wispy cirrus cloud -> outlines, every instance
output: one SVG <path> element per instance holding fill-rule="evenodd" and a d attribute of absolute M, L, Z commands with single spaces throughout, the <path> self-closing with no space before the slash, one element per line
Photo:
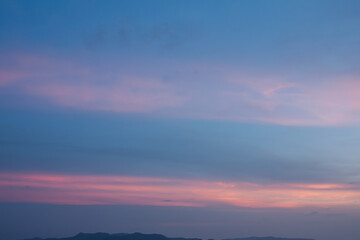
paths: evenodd
<path fill-rule="evenodd" d="M 29 86 L 28 89 L 30 93 L 48 98 L 55 103 L 62 106 L 77 108 L 88 110 L 98 110 L 124 112 L 139 112 L 139 113 L 155 111 L 155 110 L 170 107 L 176 107 L 184 101 L 185 99 L 172 93 L 172 89 L 156 81 L 132 80 L 127 80 L 108 86 L 101 86 L 81 84 L 54 84 L 33 86 Z"/>
<path fill-rule="evenodd" d="M 243 75 L 238 75 L 231 73 L 227 78 L 232 87 L 220 92 L 223 99 L 222 105 L 227 106 L 227 111 L 217 115 L 212 115 L 213 118 L 237 121 L 251 121 L 282 125 L 321 126 L 355 125 L 360 123 L 360 111 L 358 103 L 360 99 L 359 92 L 360 87 L 358 77 L 340 76 L 322 76 L 315 79 L 311 76 L 306 76 L 304 80 L 291 80 L 296 78 L 290 74 L 279 77 L 273 76 L 260 76 L 256 77 Z"/>
<path fill-rule="evenodd" d="M 189 179 L 124 176 L 89 175 L 67 175 L 43 173 L 4 173 L 0 174 L 0 186 L 1 192 L 0 201 L 13 202 L 37 202 L 59 204 L 82 204 L 86 205 L 97 204 L 103 205 L 116 204 L 150 205 L 167 206 L 191 206 L 196 207 L 218 205 L 228 205 L 238 207 L 266 208 L 273 207 L 286 208 L 309 207 L 329 207 L 333 206 L 354 207 L 359 203 L 360 195 L 360 186 L 353 184 L 315 183 L 293 183 L 261 184 L 249 182 L 225 182 Z"/>
<path fill-rule="evenodd" d="M 121 71 L 110 72 L 93 69 L 73 61 L 67 61 L 55 59 L 34 55 L 17 55 L 12 56 L 13 65 L 11 71 L 0 71 L 0 87 L 12 87 L 33 97 L 39 97 L 47 100 L 56 105 L 78 109 L 125 112 L 149 112 L 164 108 L 173 107 L 182 103 L 185 99 L 176 93 L 176 86 L 172 86 L 162 81 L 151 76 L 147 77 L 130 75 Z"/>
<path fill-rule="evenodd" d="M 0 87 L 5 86 L 13 82 L 14 81 L 25 78 L 26 78 L 30 75 L 25 72 L 8 71 L 4 70 L 5 71 L 0 71 Z"/>
<path fill-rule="evenodd" d="M 355 125 L 360 123 L 360 98 L 358 93 L 360 86 L 357 76 L 322 76 L 314 80 L 312 76 L 307 75 L 305 80 L 299 80 L 289 73 L 267 75 L 246 73 L 228 66 L 210 64 L 156 63 L 143 62 L 142 65 L 131 63 L 131 70 L 123 66 L 117 67 L 93 66 L 71 60 L 67 61 L 45 57 L 19 54 L 13 56 L 11 67 L 3 67 L 0 71 L 0 86 L 5 92 L 7 87 L 19 90 L 20 94 L 26 94 L 30 100 L 34 98 L 39 98 L 58 106 L 86 110 L 115 111 L 115 112 L 158 113 L 164 117 L 215 119 L 245 122 L 255 122 L 284 125 L 319 126 Z"/>

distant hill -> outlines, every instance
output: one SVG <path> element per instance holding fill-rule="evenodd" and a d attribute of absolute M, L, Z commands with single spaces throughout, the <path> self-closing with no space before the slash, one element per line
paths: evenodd
<path fill-rule="evenodd" d="M 270 237 L 255 237 L 241 238 L 225 239 L 222 240 L 315 240 L 313 239 L 296 238 L 283 238 L 268 236 Z"/>
<path fill-rule="evenodd" d="M 194 238 L 170 238 L 163 236 L 165 235 L 157 234 L 150 234 L 134 233 L 130 234 L 124 233 L 120 233 L 112 234 L 104 233 L 98 232 L 100 233 L 80 233 L 72 237 L 60 238 L 39 238 L 23 239 L 26 240 L 200 240 L 202 239 Z"/>
<path fill-rule="evenodd" d="M 72 237 L 60 238 L 47 238 L 45 239 L 41 238 L 23 239 L 26 240 L 202 240 L 197 238 L 168 238 L 163 235 L 159 234 L 150 234 L 134 233 L 130 234 L 124 233 L 111 234 L 98 232 L 100 233 L 80 233 Z M 313 239 L 291 238 L 264 237 L 251 237 L 247 238 L 243 238 L 223 239 L 224 240 L 315 240 Z"/>

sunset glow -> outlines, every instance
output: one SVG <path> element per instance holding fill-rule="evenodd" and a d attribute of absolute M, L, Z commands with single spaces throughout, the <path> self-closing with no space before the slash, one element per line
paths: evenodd
<path fill-rule="evenodd" d="M 267 208 L 271 207 L 290 208 L 309 206 L 320 206 L 324 207 L 337 206 L 355 206 L 359 204 L 360 194 L 360 185 L 320 183 L 316 184 L 261 184 L 246 182 L 224 182 L 183 179 L 119 176 L 62 175 L 11 173 L 0 173 L 1 201 L 37 202 L 59 204 L 125 204 L 171 206 L 207 206 L 223 204 L 240 207 Z"/>
<path fill-rule="evenodd" d="M 360 0 L 323 0 L 301 1 L 271 0 L 105 0 L 0 0 L 0 240 L 18 240 L 75 235 L 80 232 L 145 233 L 161 233 L 167 236 L 225 240 L 247 237 L 275 236 L 280 239 L 335 240 L 360 240 L 360 88 Z"/>

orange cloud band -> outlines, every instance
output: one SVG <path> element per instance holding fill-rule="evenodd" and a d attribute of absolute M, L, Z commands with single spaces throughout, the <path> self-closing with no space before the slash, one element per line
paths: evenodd
<path fill-rule="evenodd" d="M 0 201 L 7 202 L 34 202 L 58 204 L 79 204 L 83 205 L 98 204 L 124 204 L 170 206 L 208 206 L 222 204 L 243 207 L 265 208 L 272 207 L 292 208 L 314 206 L 328 207 L 333 206 L 354 206 L 360 204 L 360 185 L 350 184 L 313 183 L 289 184 L 262 184 L 247 182 L 225 182 L 167 178 L 158 178 L 148 177 L 75 175 L 20 173 L 0 173 Z"/>

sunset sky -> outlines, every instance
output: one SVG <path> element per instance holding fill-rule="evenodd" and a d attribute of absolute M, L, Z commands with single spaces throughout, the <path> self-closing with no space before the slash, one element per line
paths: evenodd
<path fill-rule="evenodd" d="M 38 0 L 26 1 L 0 0 L 0 240 L 13 240 L 22 238 L 71 236 L 79 232 L 128 232 L 161 233 L 171 237 L 228 238 L 255 236 L 308 237 L 318 240 L 360 240 L 360 1 L 317 1 L 253 0 L 245 1 L 155 0 L 113 1 L 71 0 L 53 1 Z"/>

